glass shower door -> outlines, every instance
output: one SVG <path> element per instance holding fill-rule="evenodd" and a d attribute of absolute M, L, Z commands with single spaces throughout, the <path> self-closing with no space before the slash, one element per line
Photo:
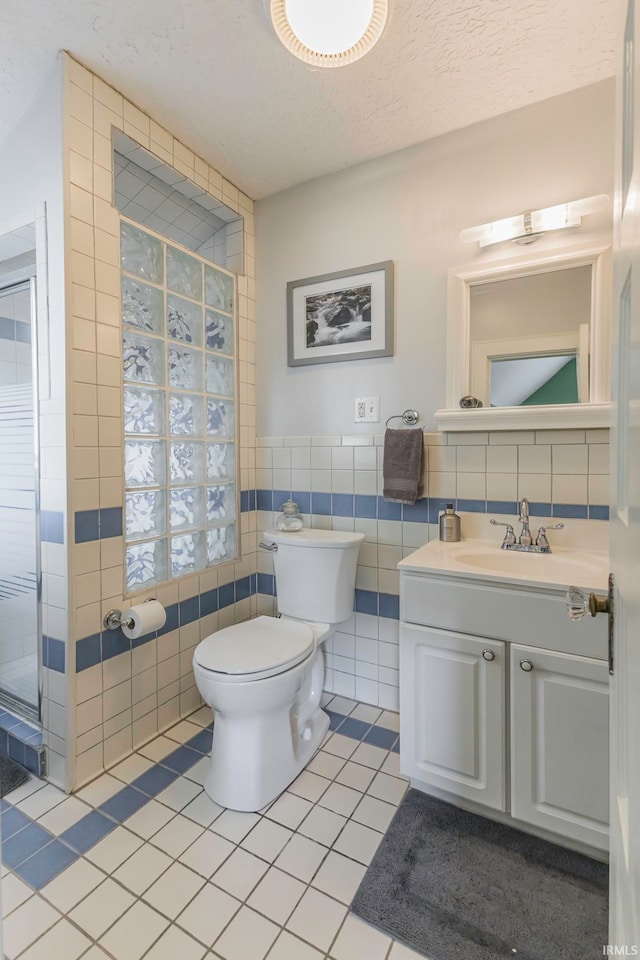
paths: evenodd
<path fill-rule="evenodd" d="M 34 720 L 39 718 L 40 592 L 37 423 L 33 413 L 37 410 L 36 345 L 32 336 L 35 326 L 35 280 L 0 289 L 0 703 L 15 709 Z"/>

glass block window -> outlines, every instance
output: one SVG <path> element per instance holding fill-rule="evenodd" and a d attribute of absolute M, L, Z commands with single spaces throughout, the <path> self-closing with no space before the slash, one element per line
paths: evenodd
<path fill-rule="evenodd" d="M 234 275 L 122 219 L 121 224 L 121 265 L 124 387 L 125 475 L 125 547 L 126 591 L 130 593 L 236 558 L 237 528 L 234 307 Z"/>

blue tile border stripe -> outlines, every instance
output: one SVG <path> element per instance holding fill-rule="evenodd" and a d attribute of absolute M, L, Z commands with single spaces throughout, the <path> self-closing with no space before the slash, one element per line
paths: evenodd
<path fill-rule="evenodd" d="M 319 492 L 281 491 L 259 489 L 255 491 L 255 509 L 263 511 L 277 511 L 284 500 L 291 498 L 300 504 L 301 512 L 324 516 L 336 516 L 424 523 L 435 523 L 447 503 L 453 503 L 456 509 L 465 512 L 507 514 L 518 514 L 518 505 L 516 501 L 477 500 L 452 497 L 423 498 L 411 506 L 387 501 L 381 496 Z M 601 519 L 608 519 L 609 511 L 608 506 L 559 504 L 530 502 L 531 516 Z"/>
<path fill-rule="evenodd" d="M 80 672 L 123 653 L 127 652 L 168 633 L 194 622 L 203 617 L 255 595 L 258 591 L 258 574 L 253 574 L 166 607 L 166 623 L 162 629 L 142 636 L 132 641 L 125 637 L 121 629 L 92 634 L 77 641 L 75 645 L 76 672 Z"/>
<path fill-rule="evenodd" d="M 213 723 L 182 744 L 176 743 L 176 748 L 166 757 L 155 764 L 129 784 L 124 783 L 119 791 L 94 809 L 87 807 L 87 814 L 67 829 L 58 837 L 6 801 L 2 801 L 1 826 L 3 841 L 3 862 L 34 889 L 40 890 L 159 794 L 170 784 L 204 758 L 210 756 Z M 399 752 L 399 734 L 379 724 L 365 722 L 331 710 L 330 705 L 325 709 L 330 719 L 330 730 L 348 738 L 395 753 Z"/>

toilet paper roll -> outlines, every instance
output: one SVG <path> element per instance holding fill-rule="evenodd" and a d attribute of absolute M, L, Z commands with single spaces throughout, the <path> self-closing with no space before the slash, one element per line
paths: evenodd
<path fill-rule="evenodd" d="M 134 639 L 162 628 L 166 621 L 166 610 L 158 600 L 150 600 L 142 604 L 134 606 L 124 612 L 122 630 L 125 636 L 130 639 Z"/>

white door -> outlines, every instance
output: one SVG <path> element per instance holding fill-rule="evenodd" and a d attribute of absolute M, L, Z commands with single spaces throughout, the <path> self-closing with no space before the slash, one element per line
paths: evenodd
<path fill-rule="evenodd" d="M 401 769 L 403 773 L 426 785 L 501 811 L 505 811 L 505 643 L 497 641 L 402 623 L 401 628 L 400 684 L 404 696 L 400 717 Z"/>
<path fill-rule="evenodd" d="M 614 357 L 613 398 L 614 402 L 612 464 L 611 566 L 615 579 L 614 667 L 611 690 L 611 835 L 610 944 L 640 953 L 640 206 L 640 66 L 638 62 L 640 6 L 633 0 L 620 0 L 623 35 L 619 59 L 617 116 L 616 191 L 614 222 Z"/>
<path fill-rule="evenodd" d="M 575 656 L 514 644 L 511 648 L 511 813 L 517 819 L 606 851 L 609 843 L 609 675 L 606 661 Z"/>

